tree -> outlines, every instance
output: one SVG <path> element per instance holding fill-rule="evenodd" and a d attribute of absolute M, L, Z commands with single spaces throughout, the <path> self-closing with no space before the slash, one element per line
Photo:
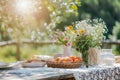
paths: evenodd
<path fill-rule="evenodd" d="M 116 22 L 116 24 L 113 29 L 113 35 L 110 35 L 110 39 L 113 41 L 117 41 L 116 40 L 120 39 L 120 22 Z M 120 54 L 120 46 L 119 45 L 116 45 L 112 46 L 114 50 L 115 50 L 117 54 Z"/>
<path fill-rule="evenodd" d="M 67 25 L 71 24 L 72 22 L 76 20 L 78 14 L 77 13 L 77 9 L 78 9 L 76 5 L 78 5 L 79 1 L 77 0 L 42 0 L 0 0 L 0 26 L 1 40 L 4 40 L 2 36 L 9 34 L 10 39 L 15 39 L 20 40 L 18 39 L 25 38 L 35 40 L 39 39 L 40 40 L 44 40 L 44 36 L 48 35 L 45 33 L 48 32 L 56 28 L 61 28 L 62 30 L 64 26 Z"/>
<path fill-rule="evenodd" d="M 78 12 L 79 10 L 79 20 L 89 18 L 91 19 L 96 18 L 102 18 L 105 22 L 107 26 L 108 30 L 107 38 L 108 38 L 108 35 L 111 34 L 112 34 L 112 32 L 113 26 L 114 26 L 116 21 L 120 21 L 120 13 L 119 15 L 120 11 L 120 0 L 81 0 L 81 5 L 83 6 L 80 6 Z"/>

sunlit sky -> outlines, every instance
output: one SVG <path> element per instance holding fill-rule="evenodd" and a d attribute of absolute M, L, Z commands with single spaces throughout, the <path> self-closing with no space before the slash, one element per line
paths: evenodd
<path fill-rule="evenodd" d="M 18 0 L 16 3 L 16 8 L 17 12 L 22 14 L 23 13 L 28 13 L 32 10 L 34 10 L 34 4 L 33 0 Z"/>

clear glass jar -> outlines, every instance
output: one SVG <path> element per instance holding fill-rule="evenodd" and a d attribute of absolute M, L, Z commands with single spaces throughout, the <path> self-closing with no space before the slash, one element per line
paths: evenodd
<path fill-rule="evenodd" d="M 100 55 L 100 64 L 105 65 L 109 65 L 107 66 L 112 65 L 116 62 L 115 61 L 114 54 L 112 54 L 112 49 L 102 49 Z"/>

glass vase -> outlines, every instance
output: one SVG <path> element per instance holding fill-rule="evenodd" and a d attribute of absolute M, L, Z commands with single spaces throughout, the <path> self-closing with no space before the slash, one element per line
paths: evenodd
<path fill-rule="evenodd" d="M 83 50 L 82 55 L 83 62 L 87 69 L 89 67 L 88 56 L 88 51 L 84 51 Z"/>

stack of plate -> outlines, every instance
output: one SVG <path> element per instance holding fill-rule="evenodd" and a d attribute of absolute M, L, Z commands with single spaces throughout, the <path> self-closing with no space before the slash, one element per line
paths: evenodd
<path fill-rule="evenodd" d="M 0 69 L 6 69 L 11 68 L 9 65 L 9 63 L 1 62 L 0 63 Z"/>
<path fill-rule="evenodd" d="M 25 68 L 33 68 L 44 67 L 46 63 L 44 62 L 35 62 L 27 63 L 29 62 L 25 62 L 21 64 L 23 65 L 22 66 Z"/>

